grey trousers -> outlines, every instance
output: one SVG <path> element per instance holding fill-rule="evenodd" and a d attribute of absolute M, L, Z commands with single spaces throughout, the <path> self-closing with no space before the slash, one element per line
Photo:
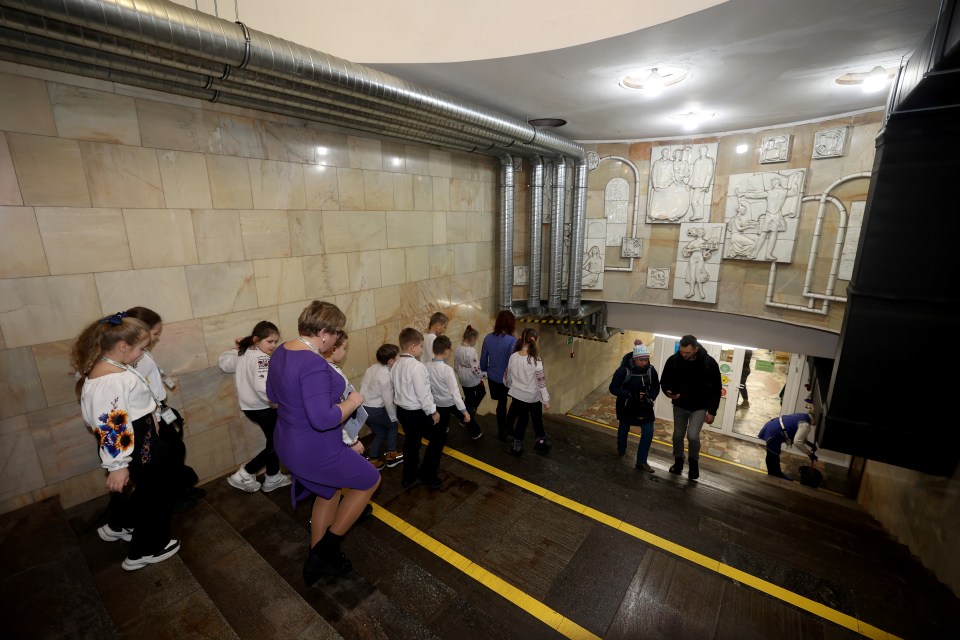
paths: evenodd
<path fill-rule="evenodd" d="M 698 462 L 700 449 L 700 434 L 706 415 L 706 409 L 691 411 L 674 406 L 673 411 L 674 419 L 673 442 L 673 452 L 675 458 L 684 458 L 684 438 L 688 439 L 689 460 Z"/>

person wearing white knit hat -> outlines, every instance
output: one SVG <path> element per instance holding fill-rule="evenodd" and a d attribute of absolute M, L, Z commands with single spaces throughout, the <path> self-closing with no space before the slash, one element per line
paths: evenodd
<path fill-rule="evenodd" d="M 654 403 L 661 390 L 656 369 L 650 363 L 650 352 L 640 339 L 634 341 L 633 351 L 624 355 L 620 366 L 615 373 L 609 387 L 610 392 L 617 397 L 616 404 L 616 412 L 618 423 L 617 451 L 620 456 L 625 455 L 630 426 L 640 425 L 641 435 L 635 467 L 651 473 L 655 472 L 647 460 L 653 437 L 655 416 L 654 411 Z"/>

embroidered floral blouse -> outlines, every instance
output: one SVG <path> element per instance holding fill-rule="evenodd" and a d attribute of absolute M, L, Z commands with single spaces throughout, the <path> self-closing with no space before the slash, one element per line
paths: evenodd
<path fill-rule="evenodd" d="M 133 422 L 156 409 L 156 404 L 145 384 L 133 372 L 123 371 L 85 380 L 81 394 L 81 410 L 84 421 L 99 438 L 99 452 L 102 467 L 114 471 L 127 467 L 131 461 L 135 443 L 134 438 Z"/>

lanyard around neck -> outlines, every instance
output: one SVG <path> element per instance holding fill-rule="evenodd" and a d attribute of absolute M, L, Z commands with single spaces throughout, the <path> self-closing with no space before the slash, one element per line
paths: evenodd
<path fill-rule="evenodd" d="M 148 380 L 144 376 L 134 369 L 129 366 L 109 358 L 106 356 L 100 356 L 98 359 L 118 368 L 128 371 L 137 377 L 145 386 L 157 405 L 157 406 L 161 406 L 162 402 L 154 392 Z"/>
<path fill-rule="evenodd" d="M 322 354 L 320 354 L 319 349 L 304 338 L 302 336 L 298 336 L 297 340 L 308 346 L 313 352 L 322 357 Z"/>

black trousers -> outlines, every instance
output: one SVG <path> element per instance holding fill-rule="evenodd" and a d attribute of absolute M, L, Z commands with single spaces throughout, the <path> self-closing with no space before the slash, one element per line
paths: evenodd
<path fill-rule="evenodd" d="M 419 479 L 429 482 L 436 479 L 443 448 L 446 442 L 447 432 L 446 422 L 442 419 L 435 426 L 431 416 L 426 415 L 422 409 L 410 410 L 397 405 L 397 417 L 404 430 L 403 451 L 404 455 L 402 479 L 404 483 L 409 483 Z M 422 463 L 419 457 L 422 437 L 429 440 Z"/>
<path fill-rule="evenodd" d="M 267 475 L 276 475 L 280 470 L 280 463 L 274 448 L 273 436 L 277 421 L 277 409 L 270 407 L 259 410 L 242 410 L 245 416 L 259 426 L 265 437 L 266 441 L 265 448 L 244 466 L 245 471 L 255 476 L 261 468 L 265 468 Z"/>
<path fill-rule="evenodd" d="M 541 402 L 528 403 L 512 397 L 509 410 L 508 419 L 516 440 L 523 441 L 527 427 L 528 418 L 532 418 L 533 427 L 536 435 L 539 438 L 545 437 L 542 416 L 542 406 Z M 516 422 L 516 428 L 512 427 Z"/>
<path fill-rule="evenodd" d="M 471 416 L 471 420 L 475 416 L 477 409 L 485 396 L 486 396 L 486 390 L 484 384 L 481 382 L 480 384 L 470 387 L 463 387 L 464 401 L 468 412 Z"/>
<path fill-rule="evenodd" d="M 489 379 L 491 399 L 497 400 L 496 414 L 498 427 L 498 438 L 505 441 L 510 432 L 507 416 L 507 386 Z"/>

